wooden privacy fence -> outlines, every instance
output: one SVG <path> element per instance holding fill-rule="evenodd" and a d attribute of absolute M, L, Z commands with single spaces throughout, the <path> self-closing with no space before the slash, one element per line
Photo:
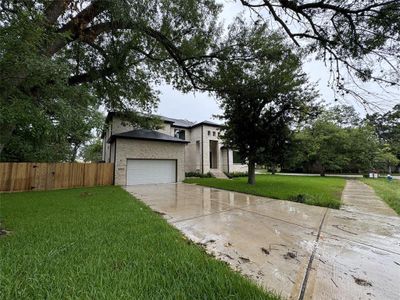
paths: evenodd
<path fill-rule="evenodd" d="M 113 184 L 113 174 L 114 168 L 112 163 L 0 163 L 0 191 L 18 191 L 41 190 L 61 189 L 65 188 L 82 187 L 105 185 L 109 185 Z"/>

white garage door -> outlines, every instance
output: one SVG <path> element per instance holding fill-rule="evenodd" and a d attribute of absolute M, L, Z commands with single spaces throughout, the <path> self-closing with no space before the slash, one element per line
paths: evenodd
<path fill-rule="evenodd" d="M 176 160 L 128 160 L 127 167 L 127 185 L 145 184 L 158 183 L 169 183 L 176 182 Z"/>

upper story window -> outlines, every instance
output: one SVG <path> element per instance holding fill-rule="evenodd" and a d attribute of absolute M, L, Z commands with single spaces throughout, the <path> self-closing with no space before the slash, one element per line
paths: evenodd
<path fill-rule="evenodd" d="M 214 130 L 213 132 L 213 136 L 216 136 L 216 132 Z"/>
<path fill-rule="evenodd" d="M 209 137 L 211 135 L 211 131 L 209 129 L 208 134 Z"/>
<path fill-rule="evenodd" d="M 181 129 L 175 129 L 174 132 L 174 137 L 184 140 L 185 140 L 185 130 Z"/>
<path fill-rule="evenodd" d="M 238 164 L 242 163 L 239 153 L 240 152 L 234 151 L 233 152 L 233 162 L 234 164 Z"/>

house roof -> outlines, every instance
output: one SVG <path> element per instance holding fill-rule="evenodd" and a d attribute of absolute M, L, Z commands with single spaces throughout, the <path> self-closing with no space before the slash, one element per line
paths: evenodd
<path fill-rule="evenodd" d="M 117 138 L 130 139 L 149 140 L 158 141 L 168 142 L 181 143 L 189 143 L 188 141 L 182 140 L 178 138 L 165 134 L 153 130 L 143 129 L 136 129 L 129 131 L 125 132 L 116 134 L 114 134 L 109 138 L 107 142 L 111 143 L 112 142 Z"/>
<path fill-rule="evenodd" d="M 179 119 L 171 118 L 159 115 L 154 115 L 154 117 L 158 117 L 159 118 L 163 121 L 167 123 L 169 123 L 173 126 L 177 127 L 186 128 L 190 129 L 199 126 L 206 125 L 218 127 L 222 127 L 223 125 L 209 121 L 204 121 L 196 123 L 185 119 Z M 112 112 L 109 112 L 106 118 L 105 123 L 107 123 L 116 115 L 123 114 L 123 113 L 111 111 Z M 103 130 L 101 137 L 103 138 L 105 135 L 105 130 Z"/>
<path fill-rule="evenodd" d="M 176 119 L 163 116 L 158 116 L 165 122 L 171 123 L 173 126 L 180 127 L 189 128 L 196 124 L 195 123 L 184 119 Z"/>
<path fill-rule="evenodd" d="M 163 116 L 159 116 L 157 117 L 161 118 L 164 122 L 171 123 L 171 125 L 178 127 L 188 128 L 192 128 L 203 125 L 207 125 L 211 126 L 222 127 L 223 125 L 214 122 L 208 121 L 204 121 L 196 123 L 194 122 L 189 121 L 185 119 L 176 119 Z"/>
<path fill-rule="evenodd" d="M 197 123 L 190 127 L 195 127 L 203 125 L 207 125 L 212 126 L 221 127 L 224 125 L 220 124 L 214 122 L 208 121 L 204 121 Z"/>

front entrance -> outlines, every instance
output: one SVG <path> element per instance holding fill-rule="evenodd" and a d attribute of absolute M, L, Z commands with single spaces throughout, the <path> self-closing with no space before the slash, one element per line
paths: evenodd
<path fill-rule="evenodd" d="M 209 157 L 210 169 L 217 169 L 218 167 L 218 141 L 210 141 L 209 146 Z"/>

